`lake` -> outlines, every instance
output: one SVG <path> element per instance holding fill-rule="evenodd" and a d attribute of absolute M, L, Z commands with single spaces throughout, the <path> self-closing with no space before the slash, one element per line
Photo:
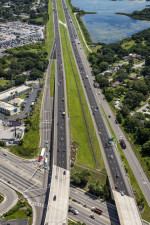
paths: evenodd
<path fill-rule="evenodd" d="M 145 9 L 146 5 L 150 5 L 150 3 L 145 1 L 140 1 L 128 0 L 124 0 L 120 1 L 116 0 L 110 1 L 112 0 L 72 0 L 72 4 L 77 7 L 86 11 L 88 11 L 92 12 L 93 11 L 98 13 L 96 14 L 88 14 L 82 17 L 82 20 L 88 31 L 93 42 L 97 42 L 112 43 L 122 40 L 124 38 L 130 37 L 132 34 L 137 33 L 137 32 L 150 27 L 150 21 L 142 21 L 133 19 L 126 16 L 121 15 L 117 15 L 114 13 L 119 12 L 121 12 L 130 13 L 136 10 L 140 10 Z"/>

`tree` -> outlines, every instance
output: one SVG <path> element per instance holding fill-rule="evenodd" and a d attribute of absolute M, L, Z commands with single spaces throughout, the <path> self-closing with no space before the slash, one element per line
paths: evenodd
<path fill-rule="evenodd" d="M 127 92 L 126 96 L 123 101 L 123 103 L 122 101 L 123 105 L 128 105 L 129 109 L 133 110 L 134 109 L 141 104 L 140 103 L 140 102 L 145 100 L 145 96 L 141 93 L 139 93 L 135 91 L 130 91 L 128 92 Z"/>
<path fill-rule="evenodd" d="M 98 181 L 94 182 L 88 186 L 90 192 L 91 192 L 98 195 L 102 195 L 103 193 L 103 187 L 101 183 L 99 182 L 101 181 Z"/>
<path fill-rule="evenodd" d="M 107 90 L 105 88 L 105 96 L 108 102 L 112 101 L 114 97 L 114 93 L 113 89 L 109 90 L 111 89 Z"/>
<path fill-rule="evenodd" d="M 80 185 L 78 184 L 86 185 L 87 181 L 88 182 L 90 174 L 88 170 L 83 170 L 83 171 L 79 173 L 79 172 L 74 173 L 71 177 L 71 178 L 75 184 Z"/>
<path fill-rule="evenodd" d="M 127 105 L 123 105 L 121 108 L 120 113 L 122 114 L 123 118 L 127 117 L 129 115 L 130 111 Z"/>
<path fill-rule="evenodd" d="M 128 116 L 127 117 L 124 121 L 124 125 L 127 132 L 132 133 L 137 132 L 138 129 L 141 125 L 139 119 L 138 119 L 135 117 L 130 115 Z"/>
<path fill-rule="evenodd" d="M 150 130 L 147 128 L 143 128 L 145 127 L 140 126 L 137 131 L 136 138 L 138 143 L 143 144 L 149 140 L 150 140 Z"/>
<path fill-rule="evenodd" d="M 109 86 L 109 82 L 108 79 L 105 78 L 105 77 L 97 75 L 96 78 L 96 79 L 99 84 L 101 88 L 108 87 Z"/>
<path fill-rule="evenodd" d="M 145 156 L 150 156 L 150 140 L 148 141 L 147 142 L 143 144 L 142 149 L 142 154 L 147 155 Z"/>
<path fill-rule="evenodd" d="M 121 112 L 118 110 L 116 116 L 116 120 L 117 120 L 119 124 L 121 124 L 123 119 L 122 116 Z"/>
<path fill-rule="evenodd" d="M 36 80 L 38 78 L 42 78 L 42 74 L 41 71 L 37 70 L 38 69 L 33 69 L 30 74 L 30 80 Z"/>
<path fill-rule="evenodd" d="M 109 62 L 101 62 L 99 65 L 100 68 L 102 72 L 108 69 L 109 64 L 107 63 Z"/>

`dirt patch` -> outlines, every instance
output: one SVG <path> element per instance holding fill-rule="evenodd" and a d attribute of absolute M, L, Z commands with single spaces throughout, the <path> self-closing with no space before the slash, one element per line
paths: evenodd
<path fill-rule="evenodd" d="M 76 156 L 78 151 L 79 145 L 77 142 L 73 141 L 71 141 L 71 160 L 75 162 L 76 160 Z"/>

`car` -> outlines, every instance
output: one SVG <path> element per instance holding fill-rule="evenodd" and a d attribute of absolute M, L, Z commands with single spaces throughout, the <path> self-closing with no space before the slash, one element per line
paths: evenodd
<path fill-rule="evenodd" d="M 82 206 L 86 208 L 88 206 L 86 204 L 82 204 L 84 205 Z"/>
<path fill-rule="evenodd" d="M 63 174 L 66 175 L 66 171 L 64 171 Z"/>
<path fill-rule="evenodd" d="M 115 123 L 118 124 L 118 122 L 119 121 L 115 120 Z"/>
<path fill-rule="evenodd" d="M 108 115 L 109 118 L 112 118 L 110 117 L 112 116 Z"/>
<path fill-rule="evenodd" d="M 64 148 L 63 152 L 66 152 L 66 148 Z"/>
<path fill-rule="evenodd" d="M 92 214 L 88 215 L 93 219 L 95 219 L 95 216 Z"/>
<path fill-rule="evenodd" d="M 7 156 L 7 153 L 3 153 L 4 156 Z"/>
<path fill-rule="evenodd" d="M 116 178 L 119 178 L 119 174 L 116 174 Z"/>
<path fill-rule="evenodd" d="M 59 152 L 60 152 L 60 149 L 56 150 Z"/>
<path fill-rule="evenodd" d="M 9 184 L 12 184 L 12 181 L 8 181 Z"/>
<path fill-rule="evenodd" d="M 62 141 L 63 139 L 61 136 L 60 140 Z"/>
<path fill-rule="evenodd" d="M 74 210 L 74 215 L 78 215 L 79 214 L 78 210 Z"/>
<path fill-rule="evenodd" d="M 46 144 L 48 144 L 48 141 L 46 141 Z"/>
<path fill-rule="evenodd" d="M 62 98 L 62 101 L 64 101 L 64 98 Z"/>
<path fill-rule="evenodd" d="M 120 190 L 121 196 L 124 196 L 124 192 L 122 190 L 121 192 Z"/>
<path fill-rule="evenodd" d="M 115 189 L 119 188 L 118 187 L 117 183 L 116 185 L 115 183 Z"/>
<path fill-rule="evenodd" d="M 110 155 L 110 159 L 113 159 L 113 155 Z"/>
<path fill-rule="evenodd" d="M 56 195 L 54 195 L 53 200 L 56 201 Z"/>
<path fill-rule="evenodd" d="M 101 134 L 101 132 L 99 131 L 100 136 Z"/>

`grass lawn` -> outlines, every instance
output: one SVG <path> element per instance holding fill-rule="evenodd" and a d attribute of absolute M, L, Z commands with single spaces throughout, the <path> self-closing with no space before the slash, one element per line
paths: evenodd
<path fill-rule="evenodd" d="M 87 130 L 85 121 L 77 90 L 77 87 L 75 81 L 75 77 L 76 77 L 77 82 L 84 110 L 92 140 L 93 145 L 97 160 L 98 168 L 100 169 L 104 168 L 104 164 L 102 159 L 101 158 L 101 153 L 98 142 L 95 132 L 93 124 L 89 111 L 82 87 L 74 59 L 69 39 L 67 35 L 67 31 L 65 27 L 65 31 L 67 39 L 67 46 L 66 44 L 64 30 L 64 26 L 60 24 L 60 29 L 62 44 L 65 69 L 66 80 L 67 92 L 67 96 L 68 110 L 70 119 L 70 123 L 71 139 L 72 140 L 78 143 L 79 146 L 78 151 L 77 158 L 77 162 L 82 163 L 80 164 L 86 165 L 92 168 L 96 168 L 96 167 L 91 146 Z M 56 6 L 58 7 L 59 17 L 62 22 L 64 18 L 61 18 L 61 14 L 60 13 L 62 9 L 62 5 L 60 3 Z M 74 77 L 71 65 L 70 58 L 71 58 L 72 64 L 74 71 L 75 75 L 76 76 Z M 68 55 L 67 47 L 68 46 L 69 53 Z M 70 57 L 69 59 L 69 55 L 70 53 Z"/>
<path fill-rule="evenodd" d="M 27 213 L 28 212 L 24 209 L 19 209 L 18 211 L 10 215 L 5 217 L 6 220 L 19 219 L 21 219 L 28 218 Z"/>
<path fill-rule="evenodd" d="M 0 79 L 0 86 L 2 86 L 6 85 L 6 84 L 9 80 Z"/>
<path fill-rule="evenodd" d="M 148 221 L 149 223 L 150 221 L 150 216 L 149 211 L 150 213 L 150 207 L 149 207 L 143 194 L 133 173 L 128 163 L 126 158 L 125 157 L 122 149 L 120 145 L 117 141 L 117 147 L 119 151 L 121 157 L 125 168 L 128 172 L 128 177 L 129 175 L 131 185 L 134 190 L 135 190 L 134 195 L 136 197 L 141 198 L 139 199 L 143 198 L 144 200 L 144 204 L 145 206 L 143 214 L 142 212 L 142 217 L 143 219 Z M 102 109 L 104 113 L 104 115 L 106 119 L 110 130 L 113 138 L 117 140 L 116 138 L 115 134 L 106 115 L 104 110 L 101 104 Z"/>
<path fill-rule="evenodd" d="M 122 44 L 122 48 L 123 48 L 127 50 L 132 47 L 135 43 L 135 41 L 133 40 L 129 40 L 131 41 L 126 41 Z"/>
<path fill-rule="evenodd" d="M 2 195 L 0 192 L 0 203 L 2 203 L 4 199 L 3 193 Z"/>
<path fill-rule="evenodd" d="M 101 181 L 101 184 L 104 185 L 106 184 L 107 176 L 107 174 L 103 173 L 101 173 L 95 170 L 96 171 L 88 169 L 90 173 L 91 174 L 88 182 L 84 188 L 87 192 L 88 190 L 88 186 L 92 183 L 98 180 Z M 81 172 L 86 169 L 86 168 L 80 165 L 76 164 L 74 164 L 74 172 Z"/>
<path fill-rule="evenodd" d="M 47 58 L 49 58 L 50 53 L 52 46 L 54 38 L 54 34 L 53 21 L 53 11 L 52 0 L 49 0 L 48 9 L 49 19 L 47 23 L 46 24 L 45 40 L 45 43 L 47 48 L 48 56 Z"/>
<path fill-rule="evenodd" d="M 56 61 L 52 60 L 51 70 L 50 79 L 50 96 L 53 97 L 54 97 L 55 87 L 55 62 Z"/>
<path fill-rule="evenodd" d="M 19 96 L 18 97 L 18 98 L 25 99 L 26 95 L 27 94 L 23 94 Z"/>

